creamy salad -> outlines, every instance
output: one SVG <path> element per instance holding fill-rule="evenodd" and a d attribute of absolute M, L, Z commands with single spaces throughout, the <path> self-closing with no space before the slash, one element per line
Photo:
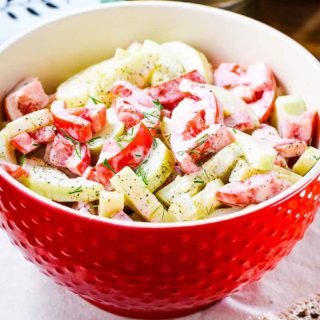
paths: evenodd
<path fill-rule="evenodd" d="M 98 215 L 110 219 L 153 222 L 166 222 L 187 221 L 210 218 L 231 213 L 262 202 L 282 192 L 301 179 L 320 160 L 320 151 L 312 146 L 317 114 L 307 110 L 306 104 L 300 96 L 292 95 L 277 96 L 277 82 L 271 69 L 264 63 L 258 62 L 246 67 L 230 62 L 212 66 L 204 54 L 184 43 L 176 41 L 160 44 L 147 40 L 142 43 L 134 43 L 127 49 L 118 49 L 112 58 L 90 67 L 68 79 L 59 86 L 54 94 L 48 95 L 38 78 L 28 78 L 18 84 L 4 99 L 3 106 L 6 118 L 0 133 L 0 166 L 13 177 L 40 195 L 86 214 Z"/>

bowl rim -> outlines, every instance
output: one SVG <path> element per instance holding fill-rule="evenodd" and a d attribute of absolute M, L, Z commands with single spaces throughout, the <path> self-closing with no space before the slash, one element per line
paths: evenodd
<path fill-rule="evenodd" d="M 320 172 L 320 161 L 298 182 L 286 190 L 274 197 L 268 200 L 249 208 L 226 215 L 200 220 L 167 223 L 159 222 L 152 223 L 132 221 L 122 221 L 114 219 L 107 219 L 103 217 L 92 215 L 88 215 L 53 201 L 40 195 L 28 188 L 8 174 L 4 169 L 0 168 L 0 172 L 4 179 L 32 199 L 46 205 L 52 209 L 58 209 L 61 213 L 66 214 L 91 221 L 127 228 L 150 229 L 187 228 L 212 224 L 241 217 L 266 208 L 270 206 L 275 206 L 286 199 L 301 192 L 301 198 L 305 195 L 304 187 L 314 180 Z M 29 34 L 48 25 L 79 15 L 102 10 L 111 10 L 114 8 L 134 7 L 147 8 L 158 8 L 160 7 L 172 9 L 191 10 L 198 13 L 203 13 L 214 12 L 218 15 L 224 16 L 230 19 L 236 20 L 256 28 L 260 28 L 265 32 L 270 33 L 275 37 L 281 38 L 288 46 L 300 51 L 307 61 L 320 71 L 320 64 L 316 58 L 305 48 L 290 37 L 275 29 L 257 20 L 232 12 L 199 4 L 180 2 L 154 1 L 129 1 L 131 2 L 108 3 L 89 6 L 64 13 L 52 18 L 47 19 L 5 41 L 0 47 L 0 54 L 12 45 Z M 317 180 L 320 181 L 320 175 Z"/>

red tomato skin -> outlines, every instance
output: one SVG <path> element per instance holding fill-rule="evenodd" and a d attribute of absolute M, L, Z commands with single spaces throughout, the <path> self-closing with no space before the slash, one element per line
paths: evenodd
<path fill-rule="evenodd" d="M 31 133 L 31 135 L 35 141 L 39 144 L 44 144 L 50 142 L 54 140 L 56 135 L 55 128 L 54 126 L 45 126 L 47 127 L 43 127 Z"/>
<path fill-rule="evenodd" d="M 186 79 L 195 82 L 202 83 L 206 83 L 204 77 L 196 69 L 179 77 L 175 79 L 169 81 L 146 89 L 147 93 L 155 100 L 158 100 L 163 107 L 168 110 L 172 111 L 179 103 L 181 101 L 185 98 L 190 96 L 190 94 L 179 91 L 179 86 L 182 80 Z"/>
<path fill-rule="evenodd" d="M 28 171 L 24 168 L 23 167 L 6 161 L 0 160 L 0 166 L 9 174 L 14 178 L 16 179 L 20 179 L 23 176 L 28 176 Z"/>
<path fill-rule="evenodd" d="M 77 116 L 90 122 L 91 124 L 91 128 L 93 133 L 97 133 L 102 130 L 102 128 L 106 125 L 107 121 L 106 108 L 104 104 L 91 104 L 84 107 L 73 108 L 67 109 L 69 114 Z"/>
<path fill-rule="evenodd" d="M 66 167 L 65 163 L 68 158 L 73 154 L 74 150 L 74 145 L 68 140 L 61 135 L 57 134 L 53 142 L 48 144 L 47 147 L 46 151 L 45 160 L 46 162 L 53 166 L 60 167 Z"/>
<path fill-rule="evenodd" d="M 313 111 L 308 111 L 310 112 L 305 112 L 299 116 L 288 116 L 283 119 L 281 124 L 280 133 L 283 138 L 298 139 L 307 143 L 310 144 L 316 128 L 317 116 L 317 112 Z"/>
<path fill-rule="evenodd" d="M 7 96 L 4 101 L 4 110 L 8 120 L 14 120 L 26 114 L 42 109 L 47 106 L 49 102 L 49 98 L 44 91 L 41 82 L 36 78 L 28 78 L 18 84 Z"/>
<path fill-rule="evenodd" d="M 150 151 L 153 143 L 153 139 L 151 134 L 147 127 L 142 123 L 141 123 L 139 128 L 135 136 L 131 142 L 123 149 L 117 149 L 112 141 L 107 141 L 115 138 L 111 138 L 107 140 L 105 145 L 109 145 L 115 147 L 115 152 L 110 152 L 115 154 L 107 159 L 104 154 L 104 147 L 101 153 L 96 167 L 97 175 L 99 180 L 104 186 L 108 185 L 111 177 L 117 172 L 118 172 L 126 166 L 129 166 L 134 169 L 143 161 Z M 112 169 L 111 169 L 103 164 L 106 159 Z M 139 157 L 135 155 L 139 153 Z"/>
<path fill-rule="evenodd" d="M 161 110 L 155 104 L 151 97 L 147 93 L 147 92 L 128 83 L 123 81 L 118 81 L 112 86 L 111 91 L 112 94 L 117 95 L 112 105 L 112 107 L 120 121 L 122 121 L 125 125 L 126 130 L 128 130 L 132 127 L 142 122 L 151 130 L 159 127 L 160 123 Z"/>
<path fill-rule="evenodd" d="M 82 174 L 82 177 L 88 180 L 95 181 L 95 182 L 99 182 L 97 175 L 97 173 L 95 169 L 95 167 L 89 166 L 88 166 Z"/>
<path fill-rule="evenodd" d="M 92 139 L 92 135 L 91 124 L 90 122 L 80 117 L 75 116 L 68 113 L 68 109 L 65 108 L 64 102 L 60 100 L 61 101 L 55 101 L 51 106 L 51 111 L 54 123 L 58 130 L 59 131 L 64 134 L 65 133 L 69 135 L 73 139 L 79 142 L 84 143 Z"/>
<path fill-rule="evenodd" d="M 252 177 L 242 182 L 232 182 L 225 185 L 220 188 L 216 193 L 216 199 L 222 203 L 232 206 L 238 207 L 242 207 L 247 206 L 251 204 L 257 204 L 267 200 L 283 191 L 288 188 L 290 184 L 284 180 L 279 178 L 272 172 L 265 174 L 259 174 Z"/>
<path fill-rule="evenodd" d="M 10 139 L 10 142 L 13 147 L 23 154 L 27 154 L 33 151 L 39 147 L 39 146 L 36 141 L 32 138 L 30 134 L 26 132 L 24 132 Z"/>
<path fill-rule="evenodd" d="M 89 166 L 91 162 L 91 155 L 89 149 L 85 143 L 80 146 L 80 150 L 76 151 L 76 148 L 74 148 L 74 151 L 72 155 L 68 157 L 68 158 L 65 162 L 66 167 L 73 173 L 77 175 L 81 176 Z"/>
<path fill-rule="evenodd" d="M 232 114 L 224 119 L 224 124 L 229 127 L 237 129 L 241 131 L 251 130 L 255 128 L 255 125 L 252 119 L 249 114 L 244 110 L 239 111 L 239 112 Z"/>
<path fill-rule="evenodd" d="M 224 87 L 242 98 L 252 108 L 259 118 L 260 122 L 266 122 L 270 116 L 274 106 L 274 102 L 276 95 L 276 81 L 273 73 L 269 67 L 263 63 L 259 62 L 253 65 L 252 65 L 246 70 L 234 63 L 223 63 L 218 66 L 214 73 L 214 81 L 217 86 Z"/>

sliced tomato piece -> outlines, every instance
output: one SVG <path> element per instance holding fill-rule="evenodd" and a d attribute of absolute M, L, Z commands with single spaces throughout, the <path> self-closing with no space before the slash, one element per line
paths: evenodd
<path fill-rule="evenodd" d="M 281 133 L 283 138 L 287 138 L 292 139 L 292 138 L 301 140 L 309 144 L 310 144 L 315 126 L 316 119 L 317 113 L 315 112 L 305 112 L 299 116 L 288 115 L 284 118 L 281 124 Z"/>
<path fill-rule="evenodd" d="M 121 211 L 118 212 L 114 215 L 113 215 L 111 219 L 126 221 L 132 221 L 132 220 L 125 212 L 121 210 Z"/>
<path fill-rule="evenodd" d="M 284 158 L 291 158 L 298 157 L 303 154 L 307 147 L 307 144 L 303 141 L 296 139 L 282 139 L 281 142 L 277 143 L 274 147 L 274 148 L 278 153 L 278 154 Z"/>
<path fill-rule="evenodd" d="M 252 118 L 249 113 L 245 110 L 241 110 L 229 116 L 225 117 L 224 122 L 225 125 L 229 127 L 237 129 L 241 131 L 251 130 L 255 128 L 255 124 Z"/>
<path fill-rule="evenodd" d="M 66 167 L 66 162 L 69 157 L 74 153 L 74 144 L 69 140 L 65 138 L 61 135 L 57 134 L 53 142 L 48 144 L 47 147 L 45 156 L 45 160 L 48 164 L 59 167 Z"/>
<path fill-rule="evenodd" d="M 74 150 L 72 155 L 68 157 L 68 158 L 65 162 L 65 166 L 73 173 L 77 175 L 81 176 L 89 166 L 91 162 L 91 155 L 89 149 L 86 144 L 77 145 L 79 146 L 74 146 Z"/>
<path fill-rule="evenodd" d="M 89 166 L 88 166 L 84 172 L 83 171 L 82 177 L 88 180 L 95 181 L 95 182 L 99 182 L 99 181 L 96 170 L 95 171 L 95 167 Z"/>
<path fill-rule="evenodd" d="M 22 166 L 11 163 L 6 161 L 0 160 L 0 167 L 2 168 L 14 178 L 16 179 L 20 179 L 23 176 L 28 176 L 28 171 L 24 168 Z"/>
<path fill-rule="evenodd" d="M 147 92 L 136 87 L 127 82 L 119 81 L 112 86 L 111 91 L 113 95 L 117 96 L 113 103 L 112 108 L 114 108 L 116 114 L 120 120 L 125 123 L 126 130 L 128 130 L 142 121 L 150 130 L 158 128 L 160 124 L 161 108 L 147 93 Z"/>
<path fill-rule="evenodd" d="M 130 166 L 132 168 L 136 168 L 145 158 L 148 154 L 152 146 L 153 140 L 151 133 L 145 125 L 141 123 L 136 131 L 136 133 L 127 144 L 125 144 L 114 138 L 107 139 L 100 155 L 96 168 L 99 181 L 105 186 L 109 186 L 109 179 L 116 173 L 126 166 Z"/>
<path fill-rule="evenodd" d="M 51 111 L 54 123 L 58 130 L 65 135 L 67 135 L 78 142 L 85 143 L 91 139 L 92 139 L 92 135 L 91 124 L 90 122 L 80 117 L 74 115 L 70 115 L 68 111 L 65 107 L 64 101 L 59 100 L 52 103 L 51 107 Z"/>
<path fill-rule="evenodd" d="M 223 123 L 223 111 L 222 107 L 214 94 L 210 88 L 205 85 L 187 80 L 183 79 L 180 84 L 179 89 L 183 92 L 188 93 L 192 96 L 193 100 L 196 100 L 195 105 L 195 111 L 201 109 L 206 110 L 206 122 L 211 124 L 216 123 Z"/>
<path fill-rule="evenodd" d="M 37 143 L 37 141 L 33 139 L 29 133 L 25 132 L 15 136 L 12 138 L 10 140 L 11 145 L 20 152 L 24 154 L 27 154 L 33 151 L 39 147 L 41 146 L 41 145 Z"/>
<path fill-rule="evenodd" d="M 102 128 L 106 125 L 107 119 L 106 112 L 106 108 L 104 104 L 100 104 L 88 103 L 86 107 L 71 108 L 67 109 L 69 114 L 77 116 L 82 118 L 90 122 L 91 124 L 91 128 L 93 133 L 97 133 L 102 130 Z"/>
<path fill-rule="evenodd" d="M 218 86 L 226 88 L 232 88 L 240 85 L 241 84 L 240 80 L 240 76 L 244 74 L 245 73 L 244 69 L 239 66 L 238 64 L 234 63 L 221 63 L 216 69 L 213 74 L 215 83 Z"/>
<path fill-rule="evenodd" d="M 303 141 L 296 139 L 285 139 L 281 138 L 275 128 L 265 124 L 261 124 L 260 127 L 253 131 L 252 136 L 257 139 L 273 147 L 278 153 L 278 154 L 284 158 L 290 158 L 300 156 L 304 152 L 308 145 Z"/>
<path fill-rule="evenodd" d="M 54 126 L 45 126 L 47 127 L 43 127 L 35 131 L 30 134 L 35 141 L 39 144 L 44 144 L 50 142 L 54 140 L 56 135 L 55 128 Z"/>
<path fill-rule="evenodd" d="M 277 177 L 275 173 L 271 172 L 271 173 L 255 175 L 248 179 L 242 182 L 235 182 L 229 183 L 220 188 L 216 193 L 216 199 L 224 204 L 241 207 L 247 206 L 251 204 L 257 204 L 267 200 L 273 197 L 288 188 L 291 185 L 286 181 Z"/>
<path fill-rule="evenodd" d="M 205 110 L 201 109 L 198 113 L 195 114 L 194 118 L 193 118 L 187 122 L 185 130 L 182 134 L 185 139 L 190 139 L 197 136 L 200 133 L 204 130 L 206 129 L 205 117 L 206 113 Z"/>
<path fill-rule="evenodd" d="M 226 126 L 219 124 L 213 124 L 207 129 L 203 131 L 195 137 L 188 140 L 184 140 L 183 137 L 174 133 L 171 138 L 171 144 L 175 157 L 179 163 L 181 168 L 186 174 L 190 174 L 197 171 L 201 168 L 196 164 L 209 155 L 216 153 L 234 141 L 234 137 L 230 131 Z"/>
<path fill-rule="evenodd" d="M 86 214 L 96 214 L 94 207 L 89 203 L 83 202 L 76 202 L 72 205 L 72 209 L 73 209 Z"/>
<path fill-rule="evenodd" d="M 185 79 L 195 82 L 202 83 L 206 82 L 203 76 L 196 69 L 179 77 L 170 81 L 151 87 L 146 89 L 147 93 L 155 100 L 159 101 L 160 103 L 165 109 L 172 110 L 185 98 L 190 96 L 190 94 L 183 92 L 179 90 L 179 86 L 182 80 Z"/>
<path fill-rule="evenodd" d="M 4 101 L 4 110 L 9 121 L 10 120 L 14 120 L 21 117 L 26 114 L 39 110 L 46 107 L 49 102 L 49 98 L 44 91 L 41 82 L 36 78 L 28 78 L 18 84 L 7 96 Z"/>
<path fill-rule="evenodd" d="M 216 85 L 226 88 L 243 99 L 252 108 L 259 118 L 260 122 L 266 122 L 270 115 L 273 109 L 275 96 L 276 96 L 276 83 L 275 78 L 270 68 L 263 63 L 259 62 L 249 67 L 246 71 L 236 64 L 222 64 L 214 71 L 214 80 Z"/>

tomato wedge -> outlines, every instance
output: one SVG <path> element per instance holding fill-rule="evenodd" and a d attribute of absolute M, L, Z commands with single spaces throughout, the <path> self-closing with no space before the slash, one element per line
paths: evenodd
<path fill-rule="evenodd" d="M 255 128 L 255 124 L 252 118 L 249 113 L 245 110 L 241 110 L 229 116 L 225 117 L 224 122 L 225 125 L 229 127 L 237 129 L 241 131 L 251 130 Z"/>
<path fill-rule="evenodd" d="M 9 94 L 5 99 L 4 104 L 4 110 L 9 121 L 10 120 L 14 120 L 21 117 L 26 114 L 39 110 L 47 106 L 49 102 L 49 98 L 44 91 L 41 82 L 36 78 L 28 78 L 17 85 Z"/>
<path fill-rule="evenodd" d="M 68 109 L 66 109 L 63 101 L 59 100 L 52 103 L 51 107 L 51 111 L 54 123 L 57 128 L 61 133 L 69 135 L 73 139 L 79 142 L 84 143 L 92 139 L 92 135 L 91 124 L 90 122 L 77 116 L 69 114 Z"/>
<path fill-rule="evenodd" d="M 276 92 L 276 83 L 275 78 L 270 68 L 263 63 L 260 62 L 250 66 L 247 70 L 234 63 L 226 63 L 220 64 L 214 73 L 214 80 L 216 85 L 227 89 L 239 96 L 252 108 L 259 118 L 260 122 L 266 122 L 270 115 L 273 109 Z"/>
<path fill-rule="evenodd" d="M 221 124 L 213 124 L 207 129 L 198 134 L 197 136 L 191 139 L 184 140 L 182 135 L 177 135 L 175 131 L 171 138 L 171 144 L 175 157 L 184 173 L 189 174 L 196 172 L 201 168 L 196 164 L 207 156 L 216 153 L 234 141 L 234 138 L 229 129 L 225 126 Z"/>
<path fill-rule="evenodd" d="M 91 162 L 91 155 L 89 149 L 86 144 L 81 144 L 83 145 L 78 144 L 80 145 L 74 147 L 74 151 L 72 155 L 68 157 L 68 158 L 65 162 L 65 166 L 73 173 L 78 175 L 81 176 L 89 166 Z"/>
<path fill-rule="evenodd" d="M 211 124 L 216 123 L 223 123 L 223 111 L 222 107 L 214 94 L 210 89 L 210 88 L 205 85 L 187 80 L 183 79 L 180 84 L 179 88 L 182 92 L 187 93 L 191 95 L 195 101 L 195 109 L 204 109 L 206 112 L 206 122 Z"/>
<path fill-rule="evenodd" d="M 39 144 L 44 144 L 50 142 L 54 140 L 56 135 L 54 126 L 45 126 L 47 127 L 43 127 L 31 133 L 30 134 L 35 141 Z"/>
<path fill-rule="evenodd" d="M 158 128 L 160 124 L 161 109 L 162 107 L 148 95 L 146 91 L 140 89 L 134 86 L 129 83 L 122 81 L 118 81 L 113 85 L 111 89 L 111 93 L 116 96 L 116 98 L 112 106 L 116 114 L 120 120 L 125 123 L 126 130 L 128 130 L 134 126 L 142 122 L 151 130 Z"/>
<path fill-rule="evenodd" d="M 24 154 L 27 154 L 33 151 L 39 147 L 41 146 L 41 145 L 37 143 L 37 141 L 33 139 L 29 133 L 25 132 L 15 136 L 12 138 L 10 140 L 11 145 L 20 152 Z"/>
<path fill-rule="evenodd" d="M 53 142 L 48 144 L 46 149 L 45 160 L 47 163 L 53 166 L 60 167 L 66 167 L 66 162 L 69 157 L 74 153 L 74 144 L 69 140 L 65 138 L 61 135 L 57 134 Z"/>
<path fill-rule="evenodd" d="M 0 160 L 0 167 L 2 168 L 14 178 L 17 179 L 21 178 L 23 176 L 28 176 L 28 173 L 26 169 L 21 166 L 11 163 L 6 161 Z"/>
<path fill-rule="evenodd" d="M 283 138 L 287 138 L 292 139 L 292 138 L 301 140 L 309 144 L 310 144 L 314 130 L 315 130 L 316 124 L 317 112 L 305 112 L 298 116 L 291 115 L 287 115 L 281 123 L 281 127 L 280 131 Z"/>
<path fill-rule="evenodd" d="M 307 149 L 307 145 L 304 141 L 296 139 L 287 139 L 281 138 L 276 129 L 275 128 L 265 124 L 263 124 L 253 132 L 252 135 L 255 138 L 266 144 L 271 145 L 278 153 L 281 157 L 286 158 L 291 158 L 299 156 Z"/>
<path fill-rule="evenodd" d="M 105 186 L 109 186 L 109 179 L 116 173 L 126 166 L 130 166 L 131 168 L 135 168 L 145 159 L 151 148 L 153 143 L 153 139 L 151 134 L 147 127 L 142 122 L 137 129 L 135 135 L 132 129 L 132 137 L 127 134 L 125 138 L 121 137 L 116 140 L 115 138 L 109 138 L 105 143 L 96 166 L 97 175 L 100 182 Z M 123 142 L 125 140 L 128 142 Z"/>
<path fill-rule="evenodd" d="M 106 112 L 106 108 L 104 104 L 98 103 L 100 104 L 88 103 L 86 107 L 71 108 L 67 109 L 69 114 L 77 116 L 86 120 L 90 122 L 91 124 L 91 128 L 93 133 L 97 133 L 102 130 L 102 128 L 106 125 L 107 119 Z"/>
<path fill-rule="evenodd" d="M 190 94 L 185 92 L 180 91 L 179 88 L 181 81 L 185 79 L 195 82 L 202 83 L 206 82 L 204 78 L 199 71 L 195 70 L 181 76 L 177 78 L 146 89 L 146 91 L 154 100 L 158 100 L 165 109 L 172 110 L 178 105 L 180 101 L 187 97 L 190 97 Z"/>
<path fill-rule="evenodd" d="M 267 200 L 283 191 L 291 185 L 286 181 L 277 177 L 275 173 L 271 172 L 266 174 L 259 174 L 252 177 L 242 182 L 235 182 L 229 183 L 220 188 L 216 193 L 216 199 L 222 203 L 227 205 L 234 206 L 242 207 L 247 206 L 251 204 L 257 204 Z"/>

